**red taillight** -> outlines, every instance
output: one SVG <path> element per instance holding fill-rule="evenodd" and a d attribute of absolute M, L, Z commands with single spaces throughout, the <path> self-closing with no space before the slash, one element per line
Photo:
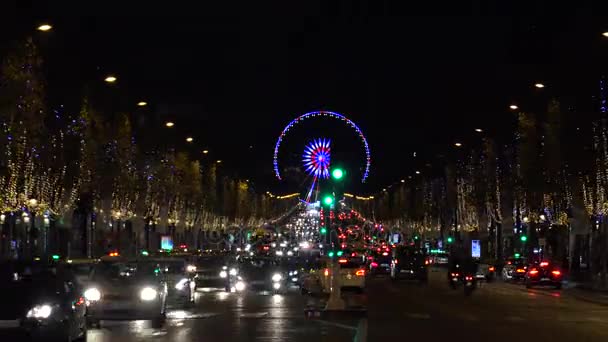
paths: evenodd
<path fill-rule="evenodd" d="M 368 260 L 374 260 L 374 257 L 372 256 L 367 257 Z"/>
<path fill-rule="evenodd" d="M 465 280 L 470 281 L 474 280 L 472 279 L 474 278 L 470 276 L 466 276 L 465 279 Z"/>
<path fill-rule="evenodd" d="M 349 262 L 348 261 L 347 259 L 339 259 L 338 262 L 342 264 L 345 263 Z"/>
<path fill-rule="evenodd" d="M 365 274 L 365 270 L 361 269 L 356 271 L 356 276 L 364 276 Z"/>
<path fill-rule="evenodd" d="M 507 264 L 510 265 L 513 263 L 510 261 L 508 261 Z"/>
<path fill-rule="evenodd" d="M 549 265 L 549 262 L 544 261 L 540 263 L 541 268 L 542 267 L 545 267 Z"/>
<path fill-rule="evenodd" d="M 517 269 L 516 272 L 519 273 L 523 273 L 526 271 L 523 269 Z"/>
<path fill-rule="evenodd" d="M 428 265 L 429 264 L 429 260 L 425 260 L 425 265 Z"/>
<path fill-rule="evenodd" d="M 268 251 L 270 247 L 268 246 L 263 246 L 263 250 L 267 251 L 267 249 Z"/>
<path fill-rule="evenodd" d="M 487 269 L 491 272 L 494 272 L 495 271 L 495 267 L 492 266 Z"/>
<path fill-rule="evenodd" d="M 356 253 L 353 252 L 351 255 L 351 257 L 356 257 Z"/>
<path fill-rule="evenodd" d="M 372 262 L 371 265 L 372 268 L 378 267 L 378 263 L 374 262 Z"/>
<path fill-rule="evenodd" d="M 455 277 L 459 276 L 459 273 L 451 273 L 452 278 L 453 277 Z"/>
<path fill-rule="evenodd" d="M 394 263 L 397 264 L 399 263 L 397 258 L 396 260 L 395 258 Z"/>
<path fill-rule="evenodd" d="M 85 299 L 83 297 L 79 297 L 78 301 L 74 304 L 77 306 L 84 304 L 85 304 Z"/>
<path fill-rule="evenodd" d="M 533 269 L 529 271 L 530 276 L 531 275 L 535 275 L 539 273 L 539 271 L 535 269 Z"/>
<path fill-rule="evenodd" d="M 552 270 L 552 274 L 555 276 L 560 276 L 561 274 L 562 273 L 558 270 L 554 270 L 553 272 Z"/>
<path fill-rule="evenodd" d="M 324 271 L 324 276 L 329 276 L 329 269 L 326 268 Z"/>

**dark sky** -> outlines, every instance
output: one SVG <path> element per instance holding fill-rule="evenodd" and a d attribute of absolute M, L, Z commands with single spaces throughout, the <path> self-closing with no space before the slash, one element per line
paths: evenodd
<path fill-rule="evenodd" d="M 185 8 L 167 2 L 162 9 L 111 7 L 101 4 L 91 8 L 73 8 L 57 4 L 22 3 L 15 13 L 3 12 L 0 52 L 5 53 L 14 42 L 32 33 L 39 42 L 48 72 L 50 103 L 78 103 L 84 83 L 100 82 L 107 72 L 119 76 L 114 96 L 127 105 L 144 99 L 152 105 L 142 114 L 177 122 L 171 140 L 193 135 L 199 148 L 213 151 L 209 158 L 222 159 L 244 178 L 253 178 L 260 189 L 284 192 L 302 189 L 274 181 L 272 174 L 272 152 L 278 134 L 291 119 L 309 111 L 325 109 L 342 113 L 357 123 L 367 135 L 372 153 L 373 163 L 368 185 L 353 190 L 369 194 L 420 169 L 426 162 L 436 163 L 435 154 L 448 153 L 454 140 L 467 143 L 476 139 L 474 129 L 482 127 L 487 135 L 499 134 L 514 119 L 506 107 L 514 101 L 523 106 L 544 101 L 549 96 L 563 96 L 570 107 L 583 111 L 592 108 L 599 78 L 608 67 L 608 39 L 600 36 L 608 27 L 603 9 L 590 7 L 556 8 L 553 4 L 490 5 L 485 1 L 446 7 L 437 2 L 421 10 L 383 5 L 368 6 L 352 1 L 295 7 L 230 3 L 223 7 Z M 291 145 L 299 145 L 296 139 L 315 138 L 332 133 L 312 124 L 303 126 Z M 356 136 L 338 128 L 335 139 L 358 146 Z M 56 28 L 44 36 L 33 30 L 37 23 L 49 20 Z M 532 86 L 538 80 L 548 85 L 542 94 Z M 349 165 L 354 170 L 362 165 Z"/>

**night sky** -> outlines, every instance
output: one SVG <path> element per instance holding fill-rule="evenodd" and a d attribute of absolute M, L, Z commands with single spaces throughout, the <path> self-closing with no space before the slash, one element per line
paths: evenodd
<path fill-rule="evenodd" d="M 455 140 L 470 144 L 476 139 L 474 128 L 484 128 L 484 134 L 499 135 L 515 120 L 507 105 L 533 108 L 554 95 L 576 116 L 595 110 L 599 79 L 608 70 L 608 39 L 600 34 L 608 29 L 608 21 L 601 8 L 556 8 L 551 5 L 475 5 L 448 8 L 437 5 L 417 11 L 407 7 L 367 6 L 352 2 L 296 7 L 261 5 L 223 7 L 206 5 L 201 9 L 178 7 L 162 9 L 99 6 L 94 8 L 72 8 L 21 2 L 20 7 L 2 14 L 0 52 L 3 56 L 15 42 L 32 33 L 38 41 L 45 61 L 50 104 L 65 104 L 69 110 L 77 111 L 84 83 L 101 82 L 107 73 L 117 74 L 119 81 L 114 91 L 118 102 L 128 107 L 143 98 L 152 105 L 140 114 L 176 121 L 175 131 L 165 138 L 180 141 L 190 133 L 196 140 L 196 149 L 211 149 L 210 159 L 221 159 L 241 177 L 252 179 L 259 190 L 281 193 L 301 190 L 295 182 L 282 184 L 273 179 L 272 154 L 276 139 L 288 121 L 311 110 L 328 110 L 342 113 L 357 123 L 367 135 L 373 158 L 369 184 L 351 189 L 358 193 L 372 193 L 431 164 L 437 164 L 436 154 L 449 153 Z M 358 138 L 347 130 L 312 123 L 295 132 L 285 159 L 296 160 L 303 141 L 334 133 L 344 148 L 357 150 Z M 347 156 L 348 169 L 360 169 L 364 156 L 360 150 L 357 157 Z M 43 36 L 33 29 L 43 20 L 54 24 L 54 30 Z M 532 86 L 538 81 L 548 85 L 541 93 Z"/>

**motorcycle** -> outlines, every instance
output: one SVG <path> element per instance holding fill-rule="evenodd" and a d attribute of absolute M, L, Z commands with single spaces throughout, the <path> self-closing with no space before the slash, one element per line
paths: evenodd
<path fill-rule="evenodd" d="M 472 274 L 466 274 L 464 277 L 463 281 L 464 289 L 464 295 L 466 296 L 470 296 L 475 289 L 476 287 L 476 277 Z"/>

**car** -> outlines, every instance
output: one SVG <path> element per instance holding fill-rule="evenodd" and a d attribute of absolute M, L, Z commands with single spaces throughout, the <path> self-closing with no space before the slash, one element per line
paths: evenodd
<path fill-rule="evenodd" d="M 21 341 L 30 339 L 34 341 L 73 341 L 86 339 L 87 330 L 86 321 L 86 304 L 81 291 L 70 272 L 58 266 L 36 265 L 24 263 L 9 263 L 0 265 L 0 299 L 2 306 L 0 313 L 0 341 Z"/>
<path fill-rule="evenodd" d="M 74 275 L 81 288 L 85 288 L 88 284 L 91 271 L 94 266 L 99 260 L 95 258 L 82 258 L 80 259 L 67 259 L 64 265 L 67 269 L 71 271 Z"/>
<path fill-rule="evenodd" d="M 478 263 L 477 271 L 475 276 L 477 281 L 482 281 L 491 282 L 494 280 L 495 276 L 495 267 L 494 265 L 482 262 Z"/>
<path fill-rule="evenodd" d="M 390 269 L 390 276 L 392 280 L 398 280 L 402 279 L 417 280 L 421 282 L 427 282 L 428 278 L 428 268 L 429 262 L 425 251 L 419 248 L 404 246 L 399 246 L 393 249 L 393 254 Z"/>
<path fill-rule="evenodd" d="M 525 282 L 526 288 L 530 288 L 534 286 L 552 286 L 560 290 L 562 286 L 563 274 L 559 267 L 554 264 L 547 261 L 542 261 L 537 263 L 531 264 L 528 269 L 525 276 Z"/>
<path fill-rule="evenodd" d="M 525 280 L 526 274 L 528 270 L 528 265 L 522 260 L 518 260 L 510 265 L 505 266 L 506 271 L 505 272 L 503 268 L 503 277 L 506 272 L 507 279 L 513 282 L 520 282 Z"/>
<path fill-rule="evenodd" d="M 108 260 L 102 259 L 92 270 L 89 285 L 84 294 L 87 305 L 87 323 L 89 327 L 99 326 L 101 320 L 151 320 L 153 327 L 160 328 L 165 322 L 167 302 L 167 285 L 162 276 L 161 270 L 152 263 L 123 260 L 119 258 Z"/>
<path fill-rule="evenodd" d="M 447 265 L 449 262 L 449 255 L 446 253 L 437 253 L 431 257 L 431 263 L 437 265 Z"/>
<path fill-rule="evenodd" d="M 390 274 L 391 265 L 392 259 L 392 255 L 388 250 L 380 251 L 375 250 L 368 253 L 367 260 L 367 264 L 370 276 L 373 276 L 381 274 Z"/>
<path fill-rule="evenodd" d="M 148 259 L 140 260 L 140 264 L 144 263 L 148 263 L 159 268 L 163 277 L 163 281 L 166 282 L 168 291 L 168 297 L 172 302 L 176 302 L 187 305 L 193 303 L 195 299 L 196 285 L 196 279 L 195 267 L 182 258 L 171 257 L 171 258 Z"/>
<path fill-rule="evenodd" d="M 275 258 L 269 257 L 248 257 L 246 258 L 239 258 L 239 270 L 238 281 L 248 288 L 248 290 L 278 293 L 283 293 L 287 287 L 289 275 L 285 268 L 281 267 L 280 261 Z"/>
<path fill-rule="evenodd" d="M 338 282 L 341 290 L 354 291 L 358 293 L 364 292 L 366 287 L 366 273 L 365 264 L 357 257 L 344 256 L 337 259 L 337 269 L 339 273 Z M 326 260 L 324 266 L 318 275 L 322 291 L 326 293 L 329 293 L 332 286 L 332 278 L 331 276 L 334 268 L 331 260 Z"/>
<path fill-rule="evenodd" d="M 206 255 L 197 258 L 194 262 L 196 277 L 195 279 L 196 287 L 204 291 L 219 290 L 223 290 L 229 293 L 234 288 L 236 291 L 236 284 L 238 281 L 238 269 L 237 265 L 232 263 L 225 257 L 221 255 Z M 240 289 L 242 284 L 239 284 Z"/>

